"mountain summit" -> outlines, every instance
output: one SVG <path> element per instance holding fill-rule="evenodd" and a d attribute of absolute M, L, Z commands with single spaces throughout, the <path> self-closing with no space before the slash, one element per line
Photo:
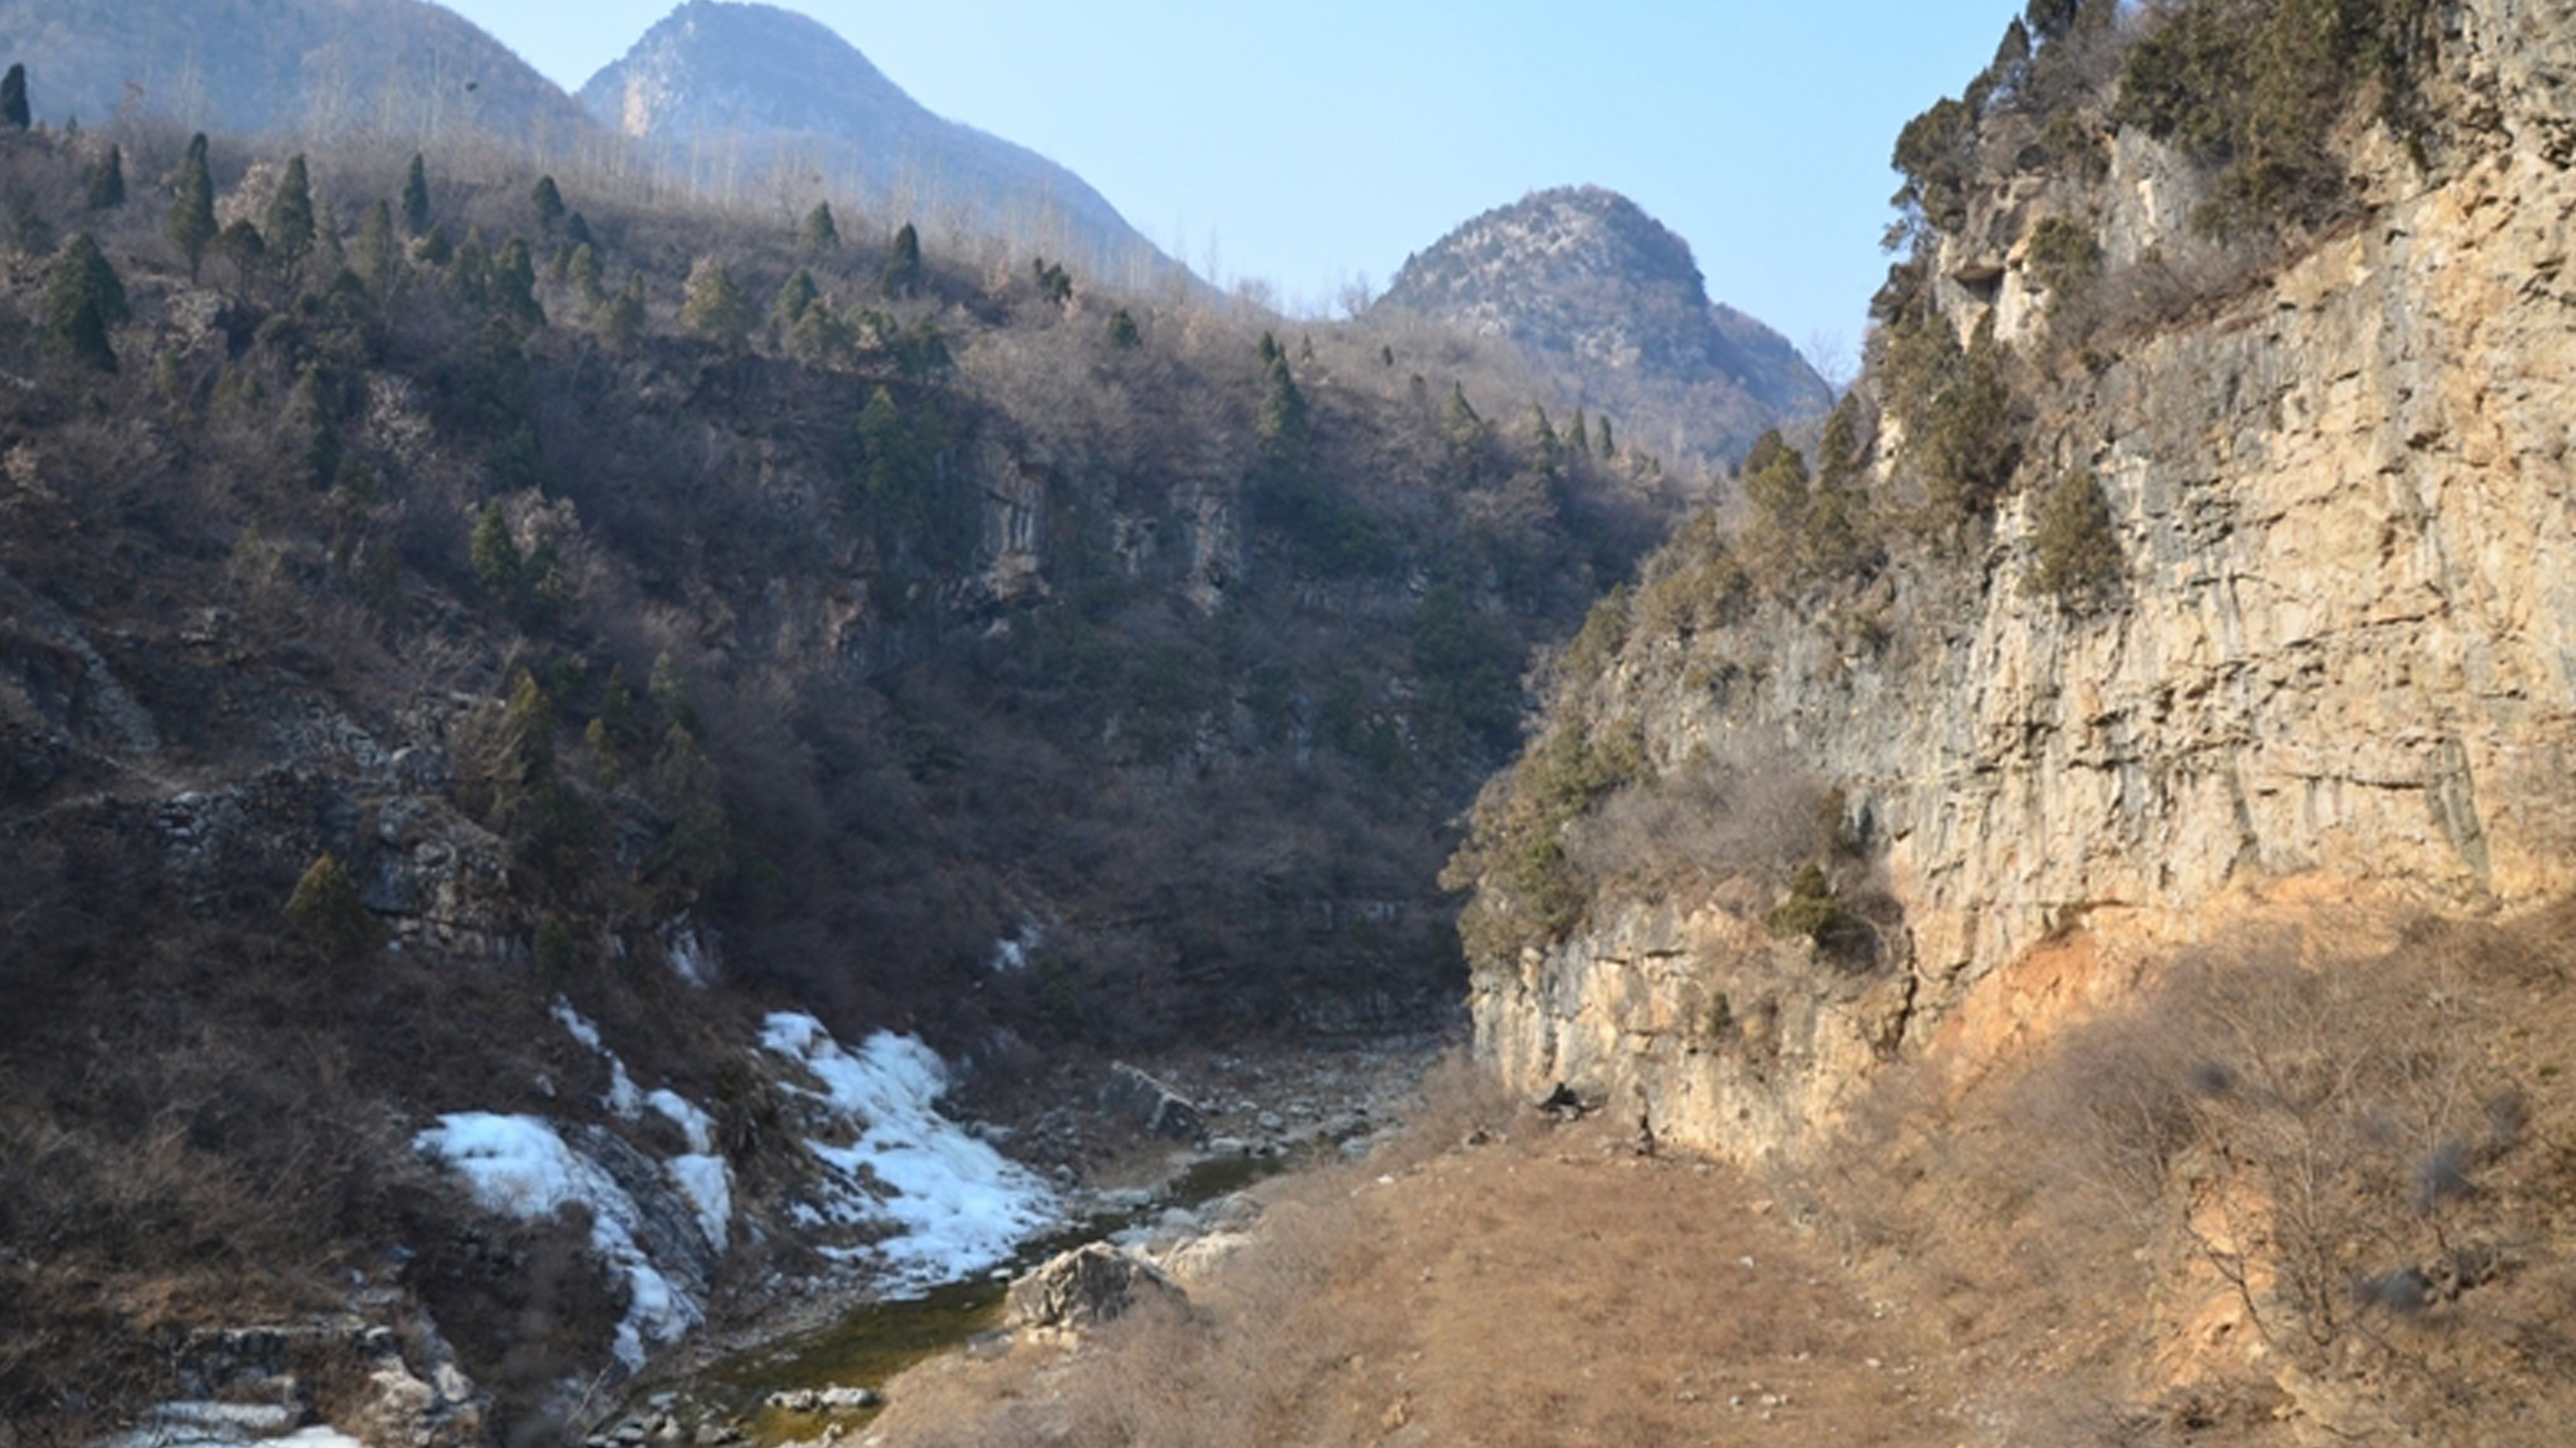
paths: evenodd
<path fill-rule="evenodd" d="M 123 110 L 167 116 L 189 127 L 240 134 L 294 131 L 342 137 L 371 134 L 432 140 L 469 135 L 523 139 L 540 147 L 571 142 L 589 129 L 574 101 L 505 46 L 461 16 L 425 0 L 191 0 L 187 4 L 98 3 L 94 0 L 0 0 L 0 54 L 29 67 L 31 107 L 37 120 L 101 122 Z"/>
<path fill-rule="evenodd" d="M 702 185 L 722 191 L 785 187 L 799 194 L 828 187 L 853 191 L 891 216 L 1000 234 L 1134 283 L 1172 265 L 1101 196 L 1071 171 L 1027 149 L 934 114 L 920 105 L 835 32 L 811 18 L 772 6 L 688 0 L 582 88 L 578 98 L 598 122 L 656 149 Z"/>
<path fill-rule="evenodd" d="M 1582 401 L 1622 413 L 1635 434 L 1662 446 L 1667 427 L 1679 450 L 1733 460 L 1766 428 L 1822 411 L 1832 401 L 1830 388 L 1780 335 L 1752 317 L 1711 301 L 1688 244 L 1624 196 L 1588 185 L 1543 191 L 1474 218 L 1407 262 L 1376 306 L 1511 339 Z"/>

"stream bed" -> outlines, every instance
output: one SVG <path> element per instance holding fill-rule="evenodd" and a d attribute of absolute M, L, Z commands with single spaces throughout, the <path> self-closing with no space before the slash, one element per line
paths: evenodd
<path fill-rule="evenodd" d="M 610 1431 L 590 1440 L 597 1445 L 620 1445 L 634 1436 L 628 1430 L 666 1418 L 676 1424 L 679 1443 L 748 1443 L 763 1448 L 820 1438 L 836 1425 L 848 1432 L 875 1416 L 873 1407 L 798 1411 L 772 1404 L 775 1395 L 836 1388 L 881 1388 L 911 1366 L 952 1351 L 1007 1348 L 1003 1307 L 1010 1281 L 1062 1251 L 1157 1222 L 1175 1208 L 1193 1211 L 1277 1174 L 1326 1160 L 1342 1146 L 1336 1138 L 1316 1137 L 1284 1152 L 1202 1157 L 1150 1192 L 1118 1194 L 1111 1205 L 1022 1243 L 1007 1262 L 982 1274 L 902 1297 L 860 1302 L 822 1326 L 790 1333 L 715 1359 L 679 1381 L 659 1384 Z"/>

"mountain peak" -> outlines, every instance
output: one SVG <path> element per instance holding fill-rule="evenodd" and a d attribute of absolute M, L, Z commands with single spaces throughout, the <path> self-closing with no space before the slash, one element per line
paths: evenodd
<path fill-rule="evenodd" d="M 816 193 L 851 197 L 893 219 L 937 217 L 972 230 L 1008 236 L 1083 268 L 1137 283 L 1175 267 L 1076 174 L 1030 150 L 936 115 L 919 105 L 841 34 L 806 16 L 766 4 L 687 0 L 581 88 L 578 99 L 594 118 L 708 181 L 765 187 L 784 174 Z"/>
<path fill-rule="evenodd" d="M 1542 190 L 1473 218 L 1407 261 L 1378 305 L 1510 338 L 1585 402 L 1619 408 L 1638 420 L 1671 426 L 1684 449 L 1731 460 L 1767 428 L 1820 411 L 1831 402 L 1830 390 L 1779 334 L 1740 312 L 1711 302 L 1689 245 L 1624 194 L 1588 184 Z"/>

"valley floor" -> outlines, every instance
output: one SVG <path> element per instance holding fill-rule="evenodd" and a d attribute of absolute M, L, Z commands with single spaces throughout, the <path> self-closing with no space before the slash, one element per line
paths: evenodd
<path fill-rule="evenodd" d="M 1633 1128 L 1597 1117 L 1565 1124 L 1492 1099 L 1435 1103 L 1410 1137 L 1366 1161 L 1274 1184 L 1259 1235 L 1192 1290 L 1188 1310 L 1138 1312 L 1072 1346 L 1026 1343 L 1001 1359 L 943 1358 L 895 1382 L 891 1408 L 859 1440 L 879 1445 L 1092 1444 L 1377 1444 L 1604 1445 L 1830 1443 L 1846 1448 L 1960 1441 L 1960 1397 L 1939 1337 L 1897 1303 L 1874 1297 L 1822 1236 L 1801 1232 L 1757 1183 L 1722 1165 L 1645 1153 Z"/>

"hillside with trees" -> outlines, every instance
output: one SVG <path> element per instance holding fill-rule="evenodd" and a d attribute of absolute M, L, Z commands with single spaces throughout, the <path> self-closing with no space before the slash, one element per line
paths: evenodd
<path fill-rule="evenodd" d="M 438 1112 L 577 1109 L 556 1085 L 600 1070 L 566 1043 L 565 1011 L 696 1102 L 751 1184 L 780 1146 L 773 1093 L 740 1065 L 762 1010 L 797 1006 L 851 1033 L 899 1027 L 1000 1080 L 1056 1060 L 1240 1035 L 1366 1032 L 1436 1018 L 1464 980 L 1437 871 L 1455 814 L 1518 742 L 1525 662 L 1649 547 L 1671 505 L 1651 456 L 1568 441 L 1508 348 L 1360 328 L 1299 331 L 1105 283 L 1053 257 L 947 253 L 930 233 L 816 206 L 792 218 L 632 199 L 551 175 L 360 146 L 295 153 L 127 123 L 0 131 L 0 184 L 15 200 L 0 295 L 0 454 L 0 922 L 0 995 L 0 1299 L 0 1419 L 76 1433 L 178 1390 L 158 1333 L 374 1302 L 434 1313 L 472 1378 L 523 1414 L 599 1362 L 622 1298 L 561 1234 L 496 1226 L 415 1155 L 411 1133 Z M 815 1265 L 784 1227 L 714 1292 Z"/>

